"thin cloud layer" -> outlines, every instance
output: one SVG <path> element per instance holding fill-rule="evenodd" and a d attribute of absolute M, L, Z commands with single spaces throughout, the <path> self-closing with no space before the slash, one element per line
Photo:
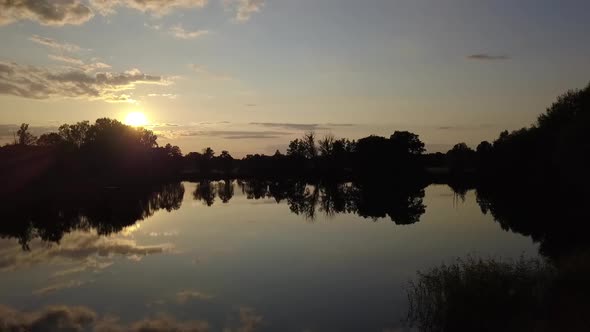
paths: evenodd
<path fill-rule="evenodd" d="M 328 127 L 323 126 L 319 124 L 310 124 L 288 123 L 278 123 L 256 122 L 252 122 L 251 125 L 256 125 L 265 127 L 276 128 L 281 128 L 293 130 L 319 130 L 328 129 Z"/>
<path fill-rule="evenodd" d="M 69 280 L 71 281 L 62 282 L 50 285 L 33 291 L 34 296 L 35 295 L 45 295 L 57 292 L 58 291 L 65 289 L 73 288 L 77 288 L 82 286 L 88 283 L 88 282 L 77 280 Z"/>
<path fill-rule="evenodd" d="M 53 55 L 51 54 L 47 56 L 54 61 L 64 63 L 68 66 L 75 71 L 80 70 L 88 73 L 112 68 L 112 66 L 108 64 L 101 62 L 86 63 L 82 60 L 77 58 L 67 56 L 59 55 Z"/>
<path fill-rule="evenodd" d="M 199 30 L 191 31 L 185 30 L 181 25 L 177 25 L 170 28 L 169 31 L 175 38 L 180 39 L 195 39 L 209 34 L 209 30 Z"/>
<path fill-rule="evenodd" d="M 268 131 L 250 131 L 228 130 L 195 131 L 189 131 L 180 132 L 178 136 L 184 137 L 203 136 L 216 137 L 220 137 L 226 139 L 266 139 L 279 138 L 286 135 L 290 135 L 290 132 Z"/>
<path fill-rule="evenodd" d="M 478 54 L 474 54 L 467 56 L 467 59 L 471 60 L 490 61 L 494 61 L 509 60 L 510 58 L 509 56 L 505 55 L 497 55 L 482 53 Z"/>
<path fill-rule="evenodd" d="M 214 296 L 200 292 L 192 290 L 183 290 L 185 291 L 178 292 L 176 295 L 176 301 L 180 304 L 185 304 L 193 300 L 204 301 L 211 300 Z"/>
<path fill-rule="evenodd" d="M 82 49 L 77 45 L 69 43 L 59 42 L 53 39 L 36 35 L 34 35 L 29 38 L 29 40 L 41 45 L 48 47 L 57 51 L 64 52 L 77 52 Z"/>
<path fill-rule="evenodd" d="M 265 4 L 265 0 L 224 0 L 224 5 L 227 10 L 235 12 L 234 19 L 238 22 L 245 22 L 249 20 L 253 14 L 257 13 L 261 11 Z"/>
<path fill-rule="evenodd" d="M 91 0 L 91 6 L 103 15 L 107 15 L 115 13 L 118 7 L 124 7 L 133 9 L 156 16 L 162 16 L 179 9 L 199 9 L 204 7 L 208 2 L 208 0 L 128 0 Z"/>
<path fill-rule="evenodd" d="M 49 54 L 48 57 L 53 60 L 56 61 L 64 62 L 70 64 L 78 66 L 80 66 L 84 65 L 84 62 L 82 60 L 68 56 L 60 55 Z"/>
<path fill-rule="evenodd" d="M 82 98 L 92 100 L 103 100 L 109 102 L 134 102 L 130 95 L 123 93 L 134 90 L 137 85 L 146 84 L 166 85 L 171 83 L 160 76 L 147 75 L 136 69 L 120 73 L 101 72 L 94 75 L 89 74 L 83 70 L 77 69 L 62 71 L 55 71 L 45 68 L 0 62 L 0 94 L 9 95 L 32 99 L 67 98 Z M 106 64 L 93 64 L 99 67 Z"/>
<path fill-rule="evenodd" d="M 35 21 L 43 25 L 53 26 L 74 25 L 78 25 L 86 22 L 94 16 L 93 11 L 87 6 L 79 0 L 62 0 L 58 1 L 48 0 L 2 0 L 0 3 L 0 25 L 4 25 L 24 20 L 28 20 Z"/>

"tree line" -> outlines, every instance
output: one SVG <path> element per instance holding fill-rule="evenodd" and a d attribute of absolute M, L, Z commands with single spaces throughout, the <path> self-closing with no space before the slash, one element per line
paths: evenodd
<path fill-rule="evenodd" d="M 61 167 L 71 173 L 109 174 L 115 172 L 150 175 L 171 175 L 191 177 L 289 176 L 307 175 L 364 177 L 369 176 L 410 178 L 425 177 L 496 179 L 533 182 L 541 180 L 553 180 L 569 186 L 589 182 L 584 160 L 590 153 L 590 141 L 585 137 L 590 130 L 590 85 L 583 89 L 569 91 L 559 97 L 532 126 L 511 132 L 503 131 L 494 142 L 483 141 L 473 149 L 461 141 L 446 153 L 426 153 L 425 145 L 416 134 L 406 131 L 395 131 L 389 138 L 373 135 L 355 140 L 336 137 L 330 134 L 320 138 L 313 132 L 307 132 L 301 137 L 290 142 L 285 154 L 277 150 L 274 155 L 254 154 L 235 160 L 226 149 L 218 155 L 210 147 L 183 155 L 179 147 L 170 145 L 159 146 L 154 132 L 144 128 L 135 128 L 107 118 L 99 119 L 93 124 L 86 121 L 59 126 L 58 131 L 36 137 L 31 134 L 27 124 L 22 124 L 15 136 L 15 143 L 0 149 L 0 160 L 24 152 L 42 154 L 49 150 L 54 152 Z"/>

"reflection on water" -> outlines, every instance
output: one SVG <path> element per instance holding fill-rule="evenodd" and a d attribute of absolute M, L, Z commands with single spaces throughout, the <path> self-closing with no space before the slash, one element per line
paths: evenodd
<path fill-rule="evenodd" d="M 407 304 L 404 288 L 417 271 L 470 254 L 488 257 L 536 257 L 538 248 L 529 237 L 506 231 L 492 218 L 500 215 L 497 200 L 488 193 L 465 190 L 458 193 L 443 185 L 424 186 L 383 183 L 340 183 L 285 181 L 236 180 L 175 183 L 138 188 L 113 188 L 59 193 L 48 190 L 37 190 L 4 200 L 0 228 L 0 295 L 0 327 L 24 330 L 93 331 L 373 331 L 402 330 Z M 546 238 L 534 238 L 542 243 Z"/>
<path fill-rule="evenodd" d="M 76 230 L 85 231 L 95 230 L 99 235 L 107 235 L 119 232 L 126 226 L 130 226 L 153 215 L 156 211 L 163 209 L 170 211 L 179 209 L 184 195 L 184 187 L 180 182 L 152 187 L 135 187 L 131 189 L 113 188 L 105 188 L 101 190 L 89 192 L 63 193 L 47 191 L 42 189 L 37 191 L 24 193 L 16 197 L 12 197 L 2 212 L 4 221 L 0 226 L 0 236 L 5 237 L 13 237 L 18 239 L 24 249 L 28 249 L 28 244 L 31 239 L 37 237 L 45 241 L 59 242 L 65 234 Z"/>
<path fill-rule="evenodd" d="M 335 182 L 309 183 L 298 181 L 265 181 L 261 180 L 249 181 L 237 180 L 236 184 L 243 194 L 249 199 L 273 199 L 278 203 L 286 201 L 290 211 L 311 221 L 315 219 L 318 213 L 328 216 L 345 213 L 352 213 L 365 218 L 369 218 L 373 220 L 388 217 L 398 225 L 417 223 L 426 210 L 423 201 L 425 193 L 423 187 L 405 184 L 392 187 L 388 184 L 376 182 L 362 183 L 339 183 Z M 207 180 L 198 183 L 192 197 L 208 206 L 213 205 L 217 196 L 222 203 L 228 203 L 234 195 L 234 185 L 232 181 L 222 181 L 214 182 Z"/>

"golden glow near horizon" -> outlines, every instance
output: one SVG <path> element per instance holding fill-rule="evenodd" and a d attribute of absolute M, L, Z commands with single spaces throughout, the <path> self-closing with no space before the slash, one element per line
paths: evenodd
<path fill-rule="evenodd" d="M 136 127 L 144 126 L 148 124 L 148 122 L 147 118 L 144 113 L 140 112 L 130 112 L 132 113 L 128 113 L 124 121 L 125 124 Z"/>

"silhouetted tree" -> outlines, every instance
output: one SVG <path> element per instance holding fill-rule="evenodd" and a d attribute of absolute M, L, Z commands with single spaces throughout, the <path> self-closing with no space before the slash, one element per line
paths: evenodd
<path fill-rule="evenodd" d="M 411 133 L 407 131 L 395 131 L 393 135 L 390 136 L 390 142 L 392 149 L 393 153 L 400 156 L 407 155 L 411 155 L 416 156 L 421 154 L 425 151 L 425 147 L 424 143 L 420 140 L 418 135 Z"/>
<path fill-rule="evenodd" d="M 91 126 L 89 121 L 83 121 L 72 125 L 64 124 L 58 128 L 58 133 L 66 143 L 70 144 L 78 148 L 87 143 L 88 135 Z"/>
<path fill-rule="evenodd" d="M 330 134 L 326 134 L 323 138 L 318 141 L 319 151 L 322 157 L 333 157 L 335 148 L 334 146 L 336 141 L 334 135 Z"/>
<path fill-rule="evenodd" d="M 37 145 L 41 146 L 50 147 L 55 147 L 60 146 L 66 142 L 63 139 L 59 134 L 55 133 L 43 133 L 37 140 Z"/>
<path fill-rule="evenodd" d="M 298 139 L 294 139 L 296 140 L 291 141 L 288 147 L 287 151 L 287 155 L 289 156 L 302 158 L 306 158 L 307 154 L 306 149 L 304 142 Z"/>
<path fill-rule="evenodd" d="M 18 144 L 22 146 L 26 146 L 35 144 L 37 138 L 29 132 L 29 124 L 23 123 L 22 123 L 18 131 L 17 132 Z"/>
<path fill-rule="evenodd" d="M 457 143 L 452 149 L 447 152 L 447 155 L 449 166 L 453 172 L 464 172 L 469 170 L 474 167 L 475 157 L 475 151 L 468 146 L 464 143 Z"/>
<path fill-rule="evenodd" d="M 209 147 L 208 147 L 204 149 L 202 154 L 203 158 L 208 160 L 212 159 L 215 155 L 215 154 L 214 150 Z"/>
<path fill-rule="evenodd" d="M 167 156 L 173 158 L 178 158 L 182 157 L 182 153 L 180 148 L 177 146 L 172 146 L 172 145 L 168 143 L 164 148 L 165 151 Z"/>
<path fill-rule="evenodd" d="M 234 159 L 233 158 L 228 151 L 224 150 L 223 150 L 218 158 L 219 160 L 220 165 L 220 169 L 226 174 L 232 173 L 231 172 L 232 168 Z"/>
<path fill-rule="evenodd" d="M 307 159 L 312 159 L 318 156 L 318 149 L 316 145 L 316 137 L 315 132 L 311 131 L 305 133 L 302 139 L 305 148 L 306 154 Z"/>

